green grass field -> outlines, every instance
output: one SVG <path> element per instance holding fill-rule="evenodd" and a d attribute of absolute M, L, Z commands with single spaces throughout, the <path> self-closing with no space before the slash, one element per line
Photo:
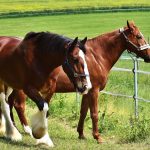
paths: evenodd
<path fill-rule="evenodd" d="M 19 36 L 23 37 L 27 32 L 34 31 L 47 31 L 54 32 L 68 36 L 72 37 L 78 36 L 82 38 L 86 36 L 89 38 L 99 35 L 103 33 L 112 31 L 120 28 L 124 26 L 126 26 L 126 21 L 129 20 L 134 20 L 137 25 L 145 36 L 146 38 L 150 35 L 149 26 L 150 23 L 149 18 L 150 12 L 127 12 L 125 13 L 114 13 L 94 14 L 66 15 L 45 16 L 37 17 L 12 18 L 10 19 L 0 19 L 0 35 Z"/>
<path fill-rule="evenodd" d="M 4 1 L 6 0 L 0 0 L 0 13 L 20 12 L 32 11 L 36 11 L 53 10 L 60 10 L 75 9 L 94 8 L 100 8 L 105 7 L 109 8 L 114 7 L 149 7 L 150 5 L 150 1 L 148 0 L 126 0 L 127 1 L 121 0 L 114 0 L 116 1 L 110 0 L 71 0 L 42 0 L 44 1 L 39 0 L 35 1 L 36 0 L 25 0 L 27 1 L 21 0 L 10 0 Z"/>
<path fill-rule="evenodd" d="M 51 118 L 50 116 L 49 121 L 49 132 L 52 139 L 54 141 L 55 147 L 54 149 L 67 149 L 99 150 L 112 150 L 137 149 L 141 150 L 142 149 L 146 150 L 150 149 L 150 140 L 149 138 L 144 141 L 129 144 L 127 143 L 120 143 L 120 137 L 119 133 L 124 135 L 124 133 L 121 127 L 125 127 L 129 122 L 130 116 L 134 116 L 134 103 L 132 99 L 118 98 L 110 96 L 103 94 L 99 97 L 99 106 L 100 110 L 99 117 L 100 118 L 103 112 L 106 111 L 106 120 L 105 124 L 108 128 L 102 135 L 106 141 L 106 143 L 102 145 L 98 145 L 92 137 L 91 130 L 91 123 L 90 118 L 88 113 L 85 125 L 85 129 L 87 137 L 87 141 L 81 141 L 77 139 L 76 127 L 78 122 L 79 113 L 79 109 L 77 110 L 77 104 L 75 100 L 75 94 L 58 94 L 53 97 L 53 100 L 50 109 Z M 103 33 L 112 31 L 121 27 L 126 26 L 126 20 L 134 20 L 137 25 L 145 36 L 147 38 L 150 34 L 150 27 L 149 29 L 150 19 L 149 21 L 150 12 L 125 12 L 123 13 L 109 13 L 97 14 L 63 15 L 30 17 L 7 19 L 0 19 L 0 35 L 16 36 L 23 37 L 27 32 L 32 31 L 49 31 L 65 35 L 73 38 L 77 36 L 80 38 L 86 37 L 90 38 L 94 37 Z M 120 93 L 125 93 L 131 95 L 133 94 L 133 79 L 132 74 L 127 73 L 111 72 L 110 74 L 108 83 L 105 89 L 114 92 Z M 24 149 L 28 150 L 31 149 L 46 149 L 42 146 L 38 147 L 34 146 L 35 141 L 28 136 L 24 134 L 24 141 L 15 143 L 8 141 L 1 136 L 0 137 L 0 146 L 4 150 L 13 149 L 17 150 Z M 139 78 L 139 96 L 145 98 L 150 99 L 149 94 L 149 86 L 150 80 L 149 76 L 140 75 Z M 149 109 L 150 105 L 147 103 L 139 102 L 139 111 L 140 115 L 145 114 L 145 118 L 149 118 Z M 123 61 L 119 61 L 115 66 L 127 68 L 132 68 L 133 64 L 130 62 Z M 28 105 L 34 106 L 35 105 L 28 100 L 27 111 L 27 115 L 29 119 L 31 114 L 30 112 L 35 110 Z M 141 70 L 150 71 L 149 64 L 141 63 Z M 20 130 L 23 132 L 19 123 L 19 120 L 15 117 Z M 102 125 L 101 121 L 99 124 Z"/>

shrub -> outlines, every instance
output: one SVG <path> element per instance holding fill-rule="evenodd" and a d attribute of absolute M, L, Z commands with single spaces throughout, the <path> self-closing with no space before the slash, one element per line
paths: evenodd
<path fill-rule="evenodd" d="M 132 117 L 131 116 L 129 120 L 129 124 L 128 124 L 124 127 L 122 127 L 121 139 L 119 140 L 122 142 L 129 143 L 134 142 L 138 142 L 144 140 L 150 136 L 150 119 L 146 119 L 143 115 L 142 117 L 137 118 L 139 119 Z"/>

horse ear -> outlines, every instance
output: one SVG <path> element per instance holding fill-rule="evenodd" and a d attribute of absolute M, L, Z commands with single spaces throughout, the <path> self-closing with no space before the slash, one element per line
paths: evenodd
<path fill-rule="evenodd" d="M 80 41 L 84 46 L 87 40 L 87 37 L 84 38 L 84 39 Z"/>
<path fill-rule="evenodd" d="M 127 19 L 127 25 L 131 32 L 133 32 L 132 26 L 131 25 Z"/>
<path fill-rule="evenodd" d="M 75 45 L 76 45 L 78 41 L 78 37 L 77 36 L 71 44 L 71 46 L 75 47 Z"/>
<path fill-rule="evenodd" d="M 72 52 L 78 41 L 78 37 L 76 37 L 70 44 L 69 48 L 69 52 Z"/>

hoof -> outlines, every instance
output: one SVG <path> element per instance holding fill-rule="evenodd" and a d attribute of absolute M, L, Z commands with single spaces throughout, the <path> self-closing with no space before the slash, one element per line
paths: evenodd
<path fill-rule="evenodd" d="M 48 105 L 49 104 L 45 103 L 42 111 L 38 111 L 37 113 L 33 115 L 31 120 L 32 134 L 34 138 L 39 139 L 43 137 L 47 132 L 48 125 L 46 116 L 48 109 Z"/>
<path fill-rule="evenodd" d="M 39 139 L 43 137 L 46 133 L 46 128 L 39 127 L 41 128 L 36 128 L 36 130 L 32 129 L 32 134 L 34 138 Z"/>
<path fill-rule="evenodd" d="M 78 138 L 81 140 L 86 140 L 86 137 L 84 135 L 80 135 Z"/>
<path fill-rule="evenodd" d="M 42 138 L 37 140 L 36 143 L 36 145 L 40 145 L 43 144 L 49 147 L 54 147 L 54 145 L 47 132 Z"/>
<path fill-rule="evenodd" d="M 13 141 L 21 141 L 22 140 L 22 136 L 16 128 L 14 128 L 12 132 L 10 130 L 10 133 L 6 133 L 6 138 L 7 138 Z"/>
<path fill-rule="evenodd" d="M 102 138 L 98 138 L 97 141 L 98 144 L 102 144 L 105 143 Z"/>

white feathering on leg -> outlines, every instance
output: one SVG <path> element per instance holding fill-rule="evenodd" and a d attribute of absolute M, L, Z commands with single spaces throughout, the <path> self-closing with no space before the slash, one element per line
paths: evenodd
<path fill-rule="evenodd" d="M 6 128 L 5 123 L 6 122 L 4 117 L 2 113 L 1 115 L 0 126 L 0 133 L 3 134 L 6 132 Z"/>
<path fill-rule="evenodd" d="M 14 125 L 10 117 L 10 109 L 8 104 L 6 103 L 5 98 L 5 94 L 3 93 L 0 94 L 1 104 L 1 108 L 5 118 L 6 122 L 5 125 L 6 123 L 6 134 L 7 138 L 10 138 L 11 140 L 18 141 L 22 140 L 22 136 Z"/>
<path fill-rule="evenodd" d="M 43 144 L 44 144 L 50 147 L 54 147 L 54 145 L 47 132 L 41 139 L 37 139 L 36 144 L 36 145 Z"/>
<path fill-rule="evenodd" d="M 44 103 L 44 106 L 42 111 L 38 111 L 34 116 L 33 114 L 31 121 L 32 133 L 35 138 L 39 139 L 45 135 L 47 131 L 48 126 L 47 121 L 46 115 L 47 115 L 48 108 L 48 104 L 46 103 Z"/>
<path fill-rule="evenodd" d="M 32 138 L 33 137 L 31 128 L 28 126 L 23 125 L 23 126 L 25 133 L 29 134 Z"/>

